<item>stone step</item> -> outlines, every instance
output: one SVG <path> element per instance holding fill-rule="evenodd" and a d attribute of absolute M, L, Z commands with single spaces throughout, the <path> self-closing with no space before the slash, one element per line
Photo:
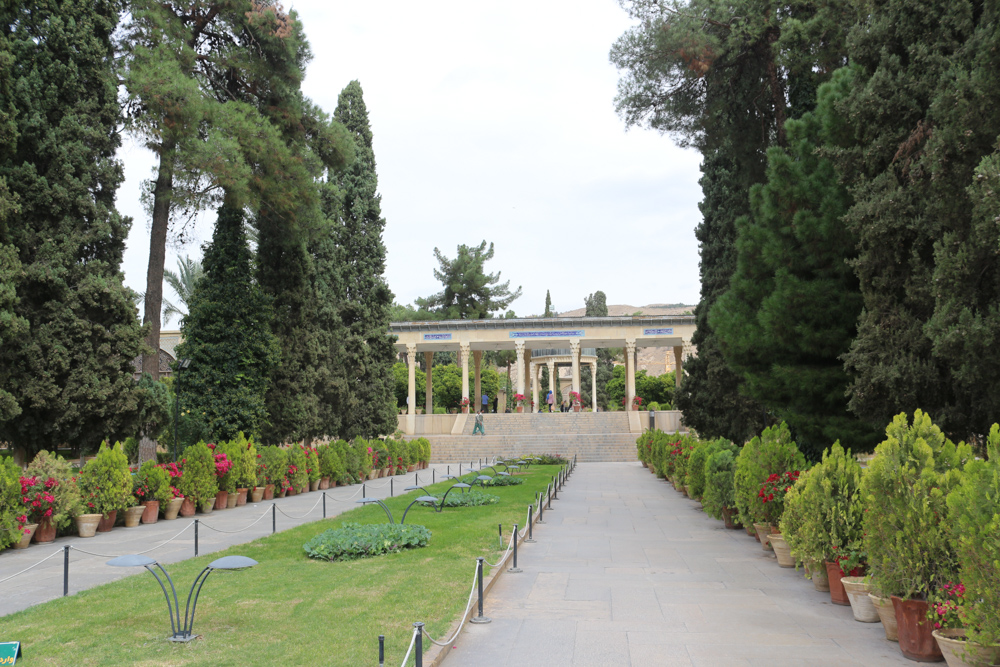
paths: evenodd
<path fill-rule="evenodd" d="M 617 433 L 629 434 L 628 414 L 624 412 L 582 413 L 537 413 L 487 414 L 483 415 L 485 431 L 490 435 L 541 434 L 556 434 L 560 435 L 579 434 Z M 471 435 L 475 424 L 475 417 L 470 417 L 466 423 L 462 434 Z"/>
<path fill-rule="evenodd" d="M 533 454 L 558 454 L 568 458 L 577 455 L 579 461 L 636 461 L 636 436 L 627 433 L 611 434 L 578 435 L 574 434 L 458 436 L 427 436 L 431 443 L 432 462 L 445 464 L 464 462 L 473 462 L 493 456 L 517 457 Z"/>

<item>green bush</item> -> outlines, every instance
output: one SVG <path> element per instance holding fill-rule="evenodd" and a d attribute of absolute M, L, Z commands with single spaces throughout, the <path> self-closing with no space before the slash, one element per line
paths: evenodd
<path fill-rule="evenodd" d="M 645 408 L 646 410 L 653 411 L 657 411 L 661 410 L 660 404 L 655 401 L 651 401 Z"/>
<path fill-rule="evenodd" d="M 690 493 L 693 498 L 700 499 L 705 493 L 705 464 L 710 456 L 721 449 L 724 444 L 730 444 L 725 438 L 713 441 L 698 441 L 688 459 L 686 485 L 690 487 Z"/>
<path fill-rule="evenodd" d="M 190 500 L 197 505 L 215 498 L 219 490 L 213 451 L 202 441 L 185 449 L 182 461 L 183 474 L 177 487 L 184 497 Z"/>
<path fill-rule="evenodd" d="M 952 540 L 961 571 L 960 578 L 965 587 L 965 600 L 975 602 L 965 604 L 965 620 L 969 640 L 985 645 L 1000 644 L 1000 570 L 1000 426 L 994 423 L 987 439 L 987 461 L 972 460 L 966 464 L 961 482 L 948 495 L 947 502 L 952 522 Z"/>
<path fill-rule="evenodd" d="M 156 463 L 150 460 L 143 463 L 133 478 L 133 494 L 137 501 L 157 501 L 163 506 L 173 498 L 173 492 L 171 488 L 171 479 L 169 474 L 165 469 L 158 467 Z"/>
<path fill-rule="evenodd" d="M 20 541 L 21 535 L 17 518 L 22 515 L 20 475 L 21 477 L 21 469 L 10 457 L 0 457 L 0 550 L 12 545 Z"/>
<path fill-rule="evenodd" d="M 386 445 L 388 452 L 388 456 L 389 464 L 392 469 L 392 474 L 398 474 L 399 470 L 404 464 L 400 442 L 390 438 L 390 439 L 386 441 Z"/>
<path fill-rule="evenodd" d="M 763 505 L 757 500 L 761 486 L 771 474 L 805 469 L 805 459 L 792 440 L 787 424 L 783 422 L 765 430 L 743 446 L 742 450 L 737 458 L 734 479 L 736 508 L 739 512 L 740 522 L 746 526 L 763 522 L 766 518 Z"/>
<path fill-rule="evenodd" d="M 137 438 L 130 436 L 124 440 L 122 445 L 124 454 L 125 454 L 129 464 L 135 464 L 138 462 L 139 442 Z"/>
<path fill-rule="evenodd" d="M 351 444 L 343 439 L 336 441 L 335 445 L 340 455 L 345 467 L 345 474 L 343 479 L 337 481 L 342 484 L 352 484 L 361 481 L 362 477 L 361 466 L 362 468 L 361 456 Z"/>
<path fill-rule="evenodd" d="M 230 493 L 235 493 L 238 487 L 238 483 L 241 473 L 240 468 L 240 464 L 245 447 L 240 445 L 235 439 L 230 441 L 225 441 L 217 443 L 214 450 L 214 455 L 225 454 L 231 464 L 229 470 L 218 479 L 218 485 L 220 490 Z"/>
<path fill-rule="evenodd" d="M 379 556 L 384 554 L 400 552 L 405 549 L 421 548 L 427 545 L 431 536 L 431 531 L 421 525 L 377 524 L 362 525 L 346 522 L 341 528 L 324 531 L 307 542 L 303 547 L 309 557 L 329 561 L 342 561 Z"/>
<path fill-rule="evenodd" d="M 484 482 L 484 486 L 493 487 L 498 487 L 511 486 L 523 484 L 525 480 L 520 477 L 516 477 L 512 475 L 507 476 L 497 475 L 492 477 L 490 481 Z"/>
<path fill-rule="evenodd" d="M 494 495 L 485 493 L 474 488 L 464 492 L 457 490 L 447 494 L 447 497 L 444 502 L 444 507 L 469 507 L 489 505 L 499 503 L 500 498 Z M 436 503 L 426 502 L 420 503 L 426 506 L 440 506 L 440 498 L 438 498 Z"/>
<path fill-rule="evenodd" d="M 264 479 L 264 485 L 273 484 L 277 490 L 281 490 L 285 481 L 288 464 L 288 459 L 286 450 L 278 446 L 272 445 L 261 447 L 258 467 L 262 472 Z"/>
<path fill-rule="evenodd" d="M 925 599 L 945 584 L 956 579 L 958 564 L 949 529 L 947 495 L 961 483 L 963 464 L 972 459 L 971 448 L 963 442 L 956 446 L 932 422 L 929 416 L 917 409 L 910 425 L 905 413 L 896 416 L 886 430 L 886 439 L 878 445 L 861 482 L 861 491 L 865 506 L 863 525 L 865 550 L 869 561 L 869 571 L 882 595 Z"/>
<path fill-rule="evenodd" d="M 83 504 L 78 479 L 74 472 L 74 468 L 72 464 L 61 456 L 42 449 L 35 457 L 25 470 L 24 475 L 28 477 L 35 476 L 42 480 L 54 479 L 57 483 L 48 491 L 55 497 L 52 504 L 53 514 L 51 520 L 51 524 L 62 530 L 69 528 L 73 523 L 73 517 L 80 513 Z"/>
<path fill-rule="evenodd" d="M 321 471 L 318 450 L 314 447 L 304 447 L 307 460 L 307 467 L 308 479 L 310 483 L 320 480 L 321 476 Z"/>
<path fill-rule="evenodd" d="M 339 482 L 344 473 L 344 466 L 339 454 L 338 449 L 334 443 L 329 443 L 318 448 L 321 478 L 327 478 L 334 482 Z"/>
<path fill-rule="evenodd" d="M 350 445 L 358 457 L 358 466 L 356 475 L 361 479 L 365 479 L 369 474 L 373 468 L 373 463 L 372 454 L 368 449 L 368 443 L 358 435 Z"/>
<path fill-rule="evenodd" d="M 864 507 L 861 499 L 860 488 L 862 469 L 849 450 L 845 450 L 838 441 L 824 451 L 821 462 L 802 475 L 785 498 L 785 511 L 779 524 L 781 532 L 798 559 L 804 561 L 832 561 L 840 555 L 857 561 L 862 549 L 862 520 Z"/>
<path fill-rule="evenodd" d="M 86 463 L 81 472 L 81 491 L 85 503 L 93 503 L 93 510 L 106 516 L 116 510 L 124 510 L 132 505 L 132 480 L 127 459 L 119 442 L 113 447 L 109 447 L 106 441 L 101 446 L 95 458 Z"/>
<path fill-rule="evenodd" d="M 286 473 L 286 477 L 291 487 L 297 491 L 309 485 L 308 461 L 305 449 L 302 445 L 295 444 L 287 449 L 288 465 Z"/>
<path fill-rule="evenodd" d="M 711 455 L 705 462 L 705 490 L 702 501 L 705 511 L 716 519 L 723 519 L 722 510 L 735 508 L 736 498 L 734 479 L 736 459 L 734 454 L 735 446 L 727 441 L 720 450 Z"/>
<path fill-rule="evenodd" d="M 433 414 L 437 415 L 438 414 L 447 414 L 447 409 L 444 407 L 435 407 L 433 410 Z"/>
<path fill-rule="evenodd" d="M 257 464 L 258 460 L 256 447 L 252 439 L 247 439 L 241 430 L 234 440 L 235 443 L 234 452 L 238 451 L 239 455 L 234 464 L 237 469 L 235 473 L 237 488 L 253 488 L 257 482 Z"/>

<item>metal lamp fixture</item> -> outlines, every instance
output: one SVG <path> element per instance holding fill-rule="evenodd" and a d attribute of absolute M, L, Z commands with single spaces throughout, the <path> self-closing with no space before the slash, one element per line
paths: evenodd
<path fill-rule="evenodd" d="M 201 636 L 192 634 L 193 625 L 198 598 L 208 576 L 215 570 L 241 570 L 256 566 L 258 562 L 248 557 L 235 555 L 219 558 L 208 565 L 194 580 L 187 600 L 183 626 L 181 622 L 179 604 L 174 583 L 162 565 L 155 560 L 146 556 L 133 554 L 121 556 L 108 561 L 107 565 L 118 567 L 145 567 L 154 577 L 160 585 L 167 602 L 172 634 L 167 640 L 173 642 L 189 642 Z M 152 567 L 155 564 L 171 587 L 170 593 L 167 592 L 164 582 Z M 171 593 L 173 598 L 173 604 L 171 604 Z"/>
<path fill-rule="evenodd" d="M 391 524 L 395 524 L 394 518 L 392 514 L 390 509 L 386 506 L 384 502 L 379 499 L 373 498 L 361 498 L 355 502 L 365 505 L 374 503 L 382 507 L 389 519 Z"/>

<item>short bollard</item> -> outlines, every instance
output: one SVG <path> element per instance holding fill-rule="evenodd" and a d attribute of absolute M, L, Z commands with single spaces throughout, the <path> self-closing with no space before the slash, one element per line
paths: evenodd
<path fill-rule="evenodd" d="M 508 573 L 521 573 L 522 571 L 517 565 L 517 551 L 518 541 L 517 539 L 518 525 L 514 523 L 513 530 L 513 556 L 512 567 L 508 568 Z"/>
<path fill-rule="evenodd" d="M 545 524 L 545 521 L 543 519 L 544 505 L 541 494 L 539 494 L 538 507 L 538 519 L 537 524 Z"/>
<path fill-rule="evenodd" d="M 422 636 L 424 623 L 420 622 L 416 622 L 413 627 L 417 629 L 417 635 L 415 639 L 415 667 L 422 667 L 422 655 L 423 651 L 422 642 Z"/>
<path fill-rule="evenodd" d="M 419 473 L 416 473 L 415 471 L 415 478 L 414 485 L 416 486 L 420 486 L 419 479 Z"/>
<path fill-rule="evenodd" d="M 390 477 L 390 497 L 393 497 L 394 493 L 394 479 Z"/>
<path fill-rule="evenodd" d="M 503 548 L 502 542 L 503 538 L 502 524 L 498 524 L 498 536 L 499 540 L 500 548 Z"/>
<path fill-rule="evenodd" d="M 533 505 L 529 505 L 528 512 L 528 533 L 525 543 L 534 543 L 533 536 Z"/>
<path fill-rule="evenodd" d="M 63 584 L 63 596 L 68 596 L 69 572 L 69 552 L 70 548 L 68 545 L 64 547 L 64 561 Z"/>
<path fill-rule="evenodd" d="M 322 503 L 323 517 L 325 520 L 326 516 L 326 494 L 327 493 L 323 492 L 322 497 Z"/>
<path fill-rule="evenodd" d="M 478 616 L 474 617 L 469 621 L 472 623 L 480 624 L 491 623 L 491 618 L 483 616 L 483 602 L 484 598 L 483 587 L 483 567 L 484 557 L 477 557 L 477 575 L 478 597 Z"/>
<path fill-rule="evenodd" d="M 199 520 L 195 518 L 194 523 L 194 555 L 198 557 L 199 547 Z"/>
<path fill-rule="evenodd" d="M 366 483 L 363 483 L 362 494 L 361 494 L 363 498 L 367 498 L 366 485 Z"/>
<path fill-rule="evenodd" d="M 384 635 L 379 635 L 378 639 L 379 645 L 379 667 L 384 667 L 384 642 L 385 638 Z"/>
<path fill-rule="evenodd" d="M 276 503 L 272 503 L 272 534 L 276 533 Z"/>
<path fill-rule="evenodd" d="M 436 470 L 434 469 L 432 469 L 432 484 L 436 483 Z"/>
<path fill-rule="evenodd" d="M 546 509 L 552 510 L 551 502 L 552 500 L 552 494 L 551 485 L 547 485 L 546 492 L 547 500 L 547 504 Z"/>
<path fill-rule="evenodd" d="M 552 486 L 552 499 L 554 500 L 558 500 L 558 486 L 554 479 Z"/>

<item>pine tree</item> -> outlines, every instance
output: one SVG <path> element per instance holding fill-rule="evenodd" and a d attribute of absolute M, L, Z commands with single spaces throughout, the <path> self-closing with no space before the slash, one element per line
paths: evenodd
<path fill-rule="evenodd" d="M 271 370 L 279 360 L 280 351 L 270 328 L 272 313 L 268 298 L 254 281 L 242 210 L 225 202 L 219 210 L 212 242 L 206 247 L 203 262 L 205 277 L 198 285 L 182 327 L 183 342 L 177 348 L 178 357 L 191 359 L 190 366 L 179 376 L 178 391 L 181 411 L 200 414 L 215 440 L 230 440 L 242 432 L 257 439 L 267 420 L 265 396 Z"/>
<path fill-rule="evenodd" d="M 340 317 L 345 333 L 343 337 L 343 373 L 349 393 L 340 406 L 341 437 L 349 439 L 359 435 L 369 437 L 395 432 L 397 425 L 391 368 L 396 356 L 393 338 L 388 333 L 393 296 L 384 278 L 386 252 L 382 239 L 385 222 L 381 215 L 372 133 L 360 83 L 356 80 L 349 83 L 340 94 L 334 116 L 353 136 L 356 151 L 354 163 L 335 178 L 342 196 L 337 240 L 341 265 L 339 273 L 343 288 Z"/>
<path fill-rule="evenodd" d="M 876 444 L 878 432 L 848 413 L 845 392 L 849 380 L 840 358 L 850 346 L 862 306 L 858 280 L 846 262 L 855 255 L 855 238 L 841 222 L 851 200 L 830 160 L 819 155 L 821 149 L 850 142 L 833 106 L 851 90 L 850 70 L 842 68 L 832 82 L 821 88 L 817 110 L 785 123 L 790 147 L 768 149 L 768 181 L 751 189 L 752 219 L 746 215 L 737 221 L 737 265 L 729 287 L 712 308 L 708 320 L 715 331 L 726 362 L 745 379 L 744 392 L 790 425 L 801 450 L 815 460 L 831 442 L 840 439 L 857 451 L 867 451 Z"/>
<path fill-rule="evenodd" d="M 443 291 L 425 298 L 417 298 L 416 303 L 420 308 L 434 312 L 442 319 L 488 319 L 503 311 L 523 293 L 520 286 L 512 293 L 509 288 L 510 280 L 500 284 L 500 272 L 487 274 L 485 270 L 485 263 L 494 257 L 494 244 L 484 241 L 478 246 L 458 245 L 455 259 L 450 259 L 435 247 L 434 252 L 440 268 L 434 270 L 434 274 L 444 287 Z"/>
<path fill-rule="evenodd" d="M 131 220 L 117 213 L 113 202 L 123 174 L 114 154 L 120 143 L 117 126 L 121 123 L 111 35 L 115 31 L 121 5 L 110 1 L 73 2 L 35 1 L 4 5 L 5 64 L 10 65 L 0 111 L 16 110 L 16 137 L 0 155 L 0 177 L 20 208 L 16 225 L 10 220 L 0 228 L 0 247 L 15 248 L 20 269 L 15 286 L 17 302 L 5 305 L 30 325 L 30 336 L 21 336 L 0 345 L 0 388 L 17 397 L 21 412 L 0 424 L 0 439 L 34 452 L 67 444 L 93 449 L 103 439 L 119 436 L 133 425 L 137 409 L 137 391 L 132 376 L 132 360 L 142 352 L 142 333 L 120 267 Z"/>
<path fill-rule="evenodd" d="M 551 295 L 548 289 L 546 293 L 545 307 L 543 317 L 548 318 L 554 317 L 556 315 L 552 309 Z"/>

